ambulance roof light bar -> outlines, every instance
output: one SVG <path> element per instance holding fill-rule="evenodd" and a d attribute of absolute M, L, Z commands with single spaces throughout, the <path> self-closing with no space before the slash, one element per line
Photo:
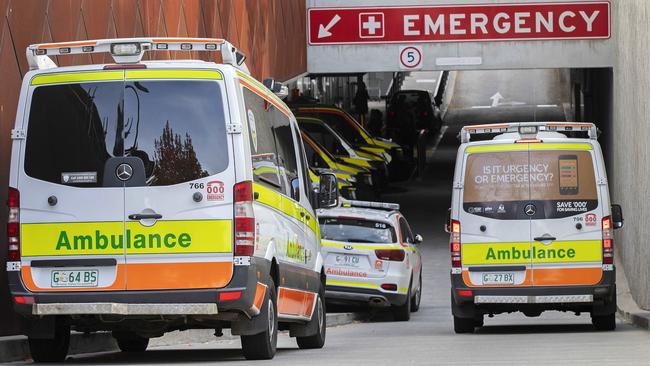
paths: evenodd
<path fill-rule="evenodd" d="M 459 137 L 462 143 L 470 142 L 471 136 L 475 135 L 488 134 L 519 133 L 522 135 L 534 136 L 539 132 L 587 132 L 590 139 L 596 140 L 598 136 L 598 130 L 593 123 L 575 122 L 514 122 L 512 123 L 474 125 L 464 126 L 459 133 Z"/>
<path fill-rule="evenodd" d="M 349 200 L 342 198 L 340 200 L 340 207 L 348 207 L 369 208 L 396 211 L 400 209 L 400 205 L 396 203 L 375 202 L 369 201 Z"/>
<path fill-rule="evenodd" d="M 131 64 L 140 62 L 145 51 L 221 51 L 223 64 L 229 64 L 247 73 L 250 73 L 245 63 L 246 56 L 229 42 L 223 39 L 213 38 L 178 38 L 157 37 L 153 38 L 124 38 L 91 40 L 85 41 L 33 44 L 27 47 L 26 54 L 30 70 L 46 69 L 58 67 L 48 56 L 101 53 L 110 53 L 117 64 Z"/>

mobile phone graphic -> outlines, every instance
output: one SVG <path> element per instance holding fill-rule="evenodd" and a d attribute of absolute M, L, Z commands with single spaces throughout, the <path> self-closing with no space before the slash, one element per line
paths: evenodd
<path fill-rule="evenodd" d="M 578 160 L 576 155 L 560 155 L 558 160 L 559 172 L 559 189 L 561 195 L 578 195 Z"/>

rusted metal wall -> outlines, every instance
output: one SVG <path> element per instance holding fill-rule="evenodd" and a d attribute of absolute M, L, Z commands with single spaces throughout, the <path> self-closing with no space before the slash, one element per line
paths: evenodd
<path fill-rule="evenodd" d="M 28 69 L 24 49 L 31 43 L 52 42 L 104 38 L 150 36 L 186 36 L 226 38 L 248 55 L 247 63 L 253 75 L 259 79 L 271 76 L 283 81 L 306 71 L 305 2 L 301 0 L 16 0 L 0 0 L 0 244 L 0 336 L 15 333 L 17 328 L 6 286 L 5 246 L 6 214 L 5 206 L 9 164 L 10 131 L 13 127 L 21 79 Z M 109 55 L 79 55 L 58 58 L 58 65 L 111 62 Z M 190 54 L 186 52 L 175 54 L 156 53 L 156 58 L 189 58 Z M 196 53 L 190 56 L 206 59 L 220 55 Z"/>

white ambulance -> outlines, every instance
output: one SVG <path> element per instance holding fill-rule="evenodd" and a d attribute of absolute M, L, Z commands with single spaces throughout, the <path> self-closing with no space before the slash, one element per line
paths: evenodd
<path fill-rule="evenodd" d="M 172 331 L 194 328 L 229 329 L 241 337 L 244 356 L 249 359 L 269 359 L 275 355 L 278 329 L 290 330 L 301 348 L 321 348 L 325 342 L 324 273 L 315 207 L 336 205 L 336 179 L 330 175 L 321 175 L 321 197 L 313 196 L 300 134 L 293 114 L 273 92 L 249 75 L 242 53 L 224 39 L 168 38 L 131 38 L 30 45 L 26 51 L 31 70 L 24 77 L 12 140 L 9 200 L 8 277 L 16 310 L 21 314 L 33 358 L 37 361 L 61 361 L 67 355 L 70 329 L 83 332 L 111 331 L 123 351 L 145 351 L 150 338 Z M 144 53 L 153 51 L 219 52 L 224 62 L 182 61 L 141 61 Z M 96 53 L 110 53 L 115 63 L 57 68 L 50 56 L 98 57 Z M 278 93 L 281 85 L 270 81 L 269 87 Z"/>
<path fill-rule="evenodd" d="M 472 332 L 476 326 L 482 326 L 484 315 L 521 311 L 527 316 L 539 316 L 543 311 L 550 310 L 590 313 L 594 326 L 601 330 L 615 329 L 616 295 L 613 241 L 613 229 L 623 227 L 621 207 L 610 203 L 606 172 L 595 125 L 588 123 L 533 122 L 467 126 L 460 131 L 461 143 L 458 152 L 453 183 L 452 205 L 447 227 L 450 232 L 452 307 L 455 332 L 460 333 Z M 483 141 L 469 141 L 482 135 L 496 137 Z"/>

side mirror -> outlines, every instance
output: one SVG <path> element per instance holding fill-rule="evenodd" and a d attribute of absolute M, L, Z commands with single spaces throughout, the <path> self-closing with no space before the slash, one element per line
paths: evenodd
<path fill-rule="evenodd" d="M 622 211 L 622 207 L 618 204 L 613 204 L 611 207 L 611 217 L 614 230 L 615 229 L 619 229 L 623 227 L 624 225 L 624 220 Z"/>
<path fill-rule="evenodd" d="M 451 208 L 449 208 L 447 212 L 447 214 L 446 221 L 444 225 L 444 229 L 446 233 L 451 233 Z"/>
<path fill-rule="evenodd" d="M 283 90 L 282 89 L 283 84 L 280 82 L 272 78 L 268 78 L 263 80 L 263 85 L 267 87 L 269 90 L 275 94 L 279 93 Z"/>
<path fill-rule="evenodd" d="M 328 174 L 320 174 L 320 182 L 318 200 L 318 208 L 329 208 L 337 206 L 339 197 L 338 186 L 336 175 L 327 173 Z"/>
<path fill-rule="evenodd" d="M 291 180 L 291 194 L 292 198 L 296 201 L 300 201 L 300 182 L 298 178 L 295 178 Z"/>
<path fill-rule="evenodd" d="M 419 244 L 423 242 L 423 238 L 420 234 L 416 234 L 414 238 L 414 242 L 415 244 Z"/>

